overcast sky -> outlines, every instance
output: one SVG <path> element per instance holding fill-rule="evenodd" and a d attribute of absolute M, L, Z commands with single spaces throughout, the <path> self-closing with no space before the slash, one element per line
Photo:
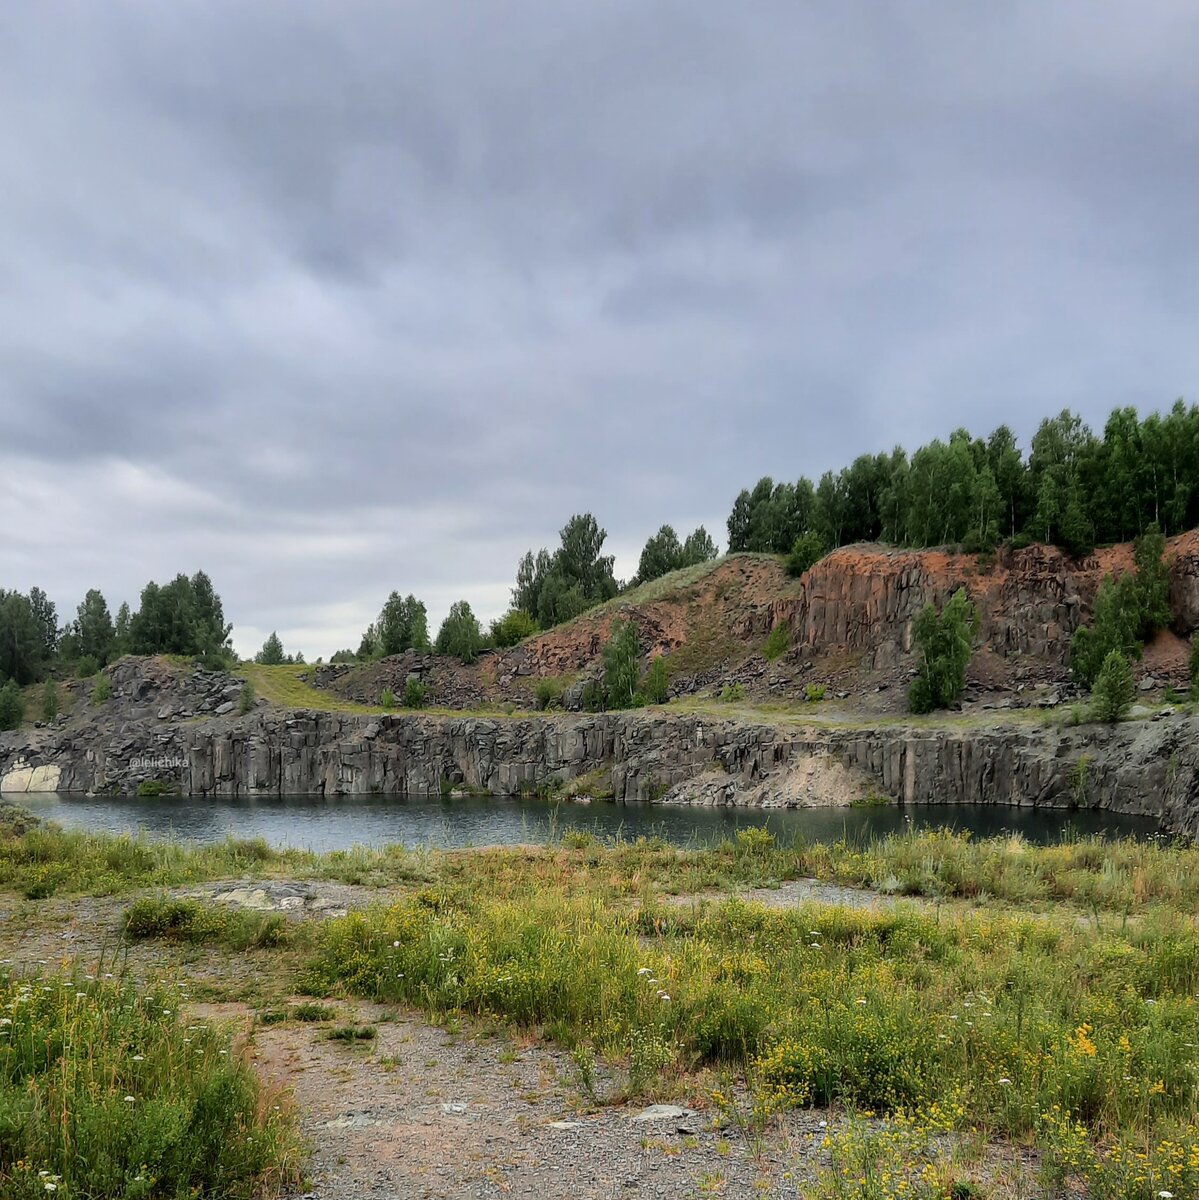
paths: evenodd
<path fill-rule="evenodd" d="M 814 477 L 863 453 L 1008 421 L 1025 442 L 1040 417 L 1070 405 L 1098 427 L 1114 405 L 1158 408 L 1199 395 L 1199 11 L 1194 1 L 957 3 L 638 0 L 120 1 L 11 0 L 0 7 L 0 587 L 44 586 L 65 616 L 92 585 L 115 607 L 149 580 L 206 568 L 223 596 L 238 650 L 250 654 L 272 628 L 309 657 L 352 646 L 393 587 L 426 599 L 433 624 L 462 596 L 486 619 L 503 611 L 519 554 L 548 543 L 573 511 L 594 511 L 626 576 L 645 538 L 666 520 L 683 533 L 702 521 L 720 541 L 735 492 L 764 474 Z"/>

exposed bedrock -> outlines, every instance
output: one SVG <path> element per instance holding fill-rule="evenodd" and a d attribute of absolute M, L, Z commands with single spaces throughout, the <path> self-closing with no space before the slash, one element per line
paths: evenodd
<path fill-rule="evenodd" d="M 914 620 L 929 602 L 940 606 L 960 587 L 965 588 L 980 613 L 979 643 L 1004 657 L 1023 656 L 1061 668 L 1067 663 L 1071 633 L 1089 618 L 1095 596 L 1105 574 L 1118 575 L 1133 568 L 1131 545 L 1102 548 L 1079 563 L 1054 546 L 1034 545 L 1019 551 L 1004 550 L 984 569 L 978 556 L 937 551 L 905 551 L 870 545 L 839 548 L 806 573 L 795 595 L 777 599 L 765 617 L 754 615 L 763 630 L 782 620 L 791 628 L 795 645 L 814 653 L 837 647 L 865 653 L 868 667 L 885 670 L 911 652 Z M 1187 636 L 1199 626 L 1199 533 L 1193 532 L 1171 539 L 1167 548 L 1175 632 Z"/>
<path fill-rule="evenodd" d="M 195 723 L 130 722 L 101 736 L 49 729 L 0 737 L 0 784 L 5 790 L 134 791 L 143 780 L 160 780 L 185 794 L 239 796 L 294 794 L 412 794 L 467 789 L 504 795 L 543 789 L 595 772 L 597 789 L 623 800 L 792 807 L 844 803 L 872 794 L 903 802 L 1097 808 L 1156 817 L 1167 830 L 1199 836 L 1199 719 L 1181 716 L 1061 730 L 1027 725 L 987 729 L 890 725 L 872 728 L 770 726 L 686 716 L 623 713 L 496 719 L 413 715 L 373 717 L 261 710 L 242 718 L 214 718 Z"/>

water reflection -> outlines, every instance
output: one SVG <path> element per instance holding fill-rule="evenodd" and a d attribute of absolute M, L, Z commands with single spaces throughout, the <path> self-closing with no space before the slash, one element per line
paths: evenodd
<path fill-rule="evenodd" d="M 358 845 L 402 844 L 453 847 L 546 842 L 568 830 L 587 830 L 606 840 L 657 836 L 677 845 L 709 845 L 749 826 L 766 827 L 784 842 L 800 835 L 809 841 L 861 840 L 909 827 L 950 827 L 984 837 L 1016 831 L 1032 843 L 1054 843 L 1066 835 L 1151 836 L 1158 830 L 1153 820 L 1098 812 L 980 806 L 909 806 L 902 808 L 767 810 L 736 808 L 709 809 L 594 802 L 590 804 L 507 798 L 390 797 L 213 799 L 194 798 L 116 799 L 48 794 L 9 798 L 66 827 L 203 843 L 235 838 L 263 838 L 269 845 L 326 852 Z"/>

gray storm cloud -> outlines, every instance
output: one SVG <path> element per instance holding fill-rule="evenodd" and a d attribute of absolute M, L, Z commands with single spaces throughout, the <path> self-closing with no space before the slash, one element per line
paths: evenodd
<path fill-rule="evenodd" d="M 1194 197 L 1199 193 L 1199 10 L 1187 3 L 720 5 L 704 3 L 193 3 L 7 5 L 0 30 L 0 586 L 44 586 L 64 609 L 98 585 L 116 606 L 149 579 L 205 567 L 221 589 L 243 653 L 273 628 L 311 656 L 352 644 L 392 587 L 425 596 L 435 620 L 461 595 L 488 617 L 503 609 L 517 557 L 583 508 L 596 512 L 627 575 L 643 539 L 665 520 L 687 528 L 703 520 L 718 537 L 735 492 L 761 475 L 815 475 L 863 453 L 1008 421 L 1026 439 L 1040 417 L 1070 405 L 1098 425 L 1114 405 L 1163 406 L 1197 391 L 1199 279 Z"/>

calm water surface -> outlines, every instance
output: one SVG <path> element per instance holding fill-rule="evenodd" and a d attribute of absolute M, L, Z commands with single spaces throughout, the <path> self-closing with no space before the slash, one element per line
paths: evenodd
<path fill-rule="evenodd" d="M 1037 810 L 987 806 L 908 806 L 904 808 L 775 810 L 691 808 L 637 804 L 555 802 L 535 799 L 411 797 L 180 799 L 92 798 L 62 794 L 11 797 L 39 815 L 67 827 L 200 843 L 235 838 L 263 838 L 269 845 L 326 852 L 358 845 L 378 846 L 389 843 L 450 847 L 544 842 L 569 830 L 587 830 L 604 839 L 659 836 L 676 845 L 704 845 L 732 835 L 738 828 L 765 827 L 786 842 L 799 835 L 810 841 L 860 840 L 909 827 L 950 827 L 985 836 L 1017 831 L 1032 843 L 1054 843 L 1066 835 L 1151 836 L 1158 831 L 1153 820 L 1086 811 Z"/>

